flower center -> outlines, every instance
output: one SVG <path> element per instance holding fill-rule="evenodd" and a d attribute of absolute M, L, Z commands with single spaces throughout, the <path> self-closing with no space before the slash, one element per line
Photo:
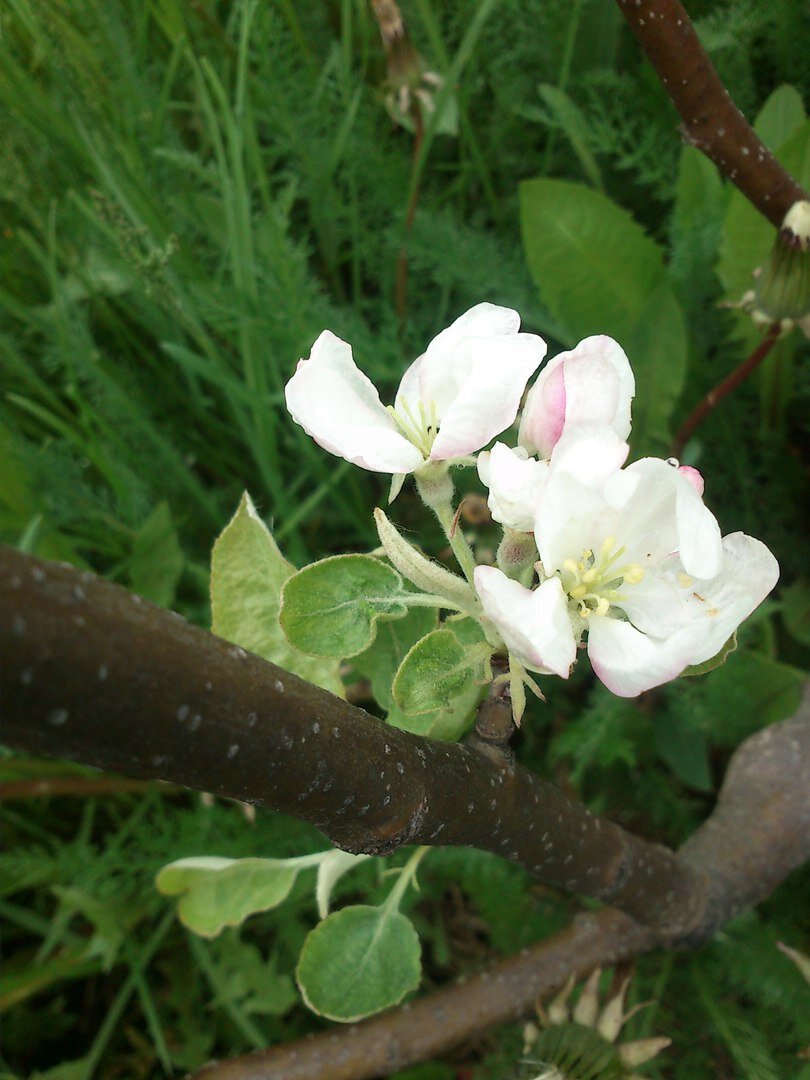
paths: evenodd
<path fill-rule="evenodd" d="M 643 579 L 645 572 L 641 565 L 636 563 L 619 563 L 627 549 L 623 546 L 616 548 L 616 537 L 607 536 L 597 554 L 591 549 L 584 549 L 579 560 L 567 559 L 563 564 L 560 574 L 563 586 L 571 600 L 577 604 L 580 617 L 586 619 L 593 615 L 607 615 L 611 606 L 627 598 L 619 591 L 625 586 L 638 584 Z"/>
<path fill-rule="evenodd" d="M 439 429 L 436 404 L 431 401 L 427 406 L 420 400 L 418 404 L 418 412 L 408 400 L 403 400 L 398 410 L 389 405 L 387 409 L 407 439 L 415 445 L 425 457 L 429 457 L 432 447 Z"/>

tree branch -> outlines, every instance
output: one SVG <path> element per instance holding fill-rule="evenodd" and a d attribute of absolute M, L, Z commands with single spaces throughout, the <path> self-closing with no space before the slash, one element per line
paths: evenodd
<path fill-rule="evenodd" d="M 764 900 L 787 875 L 810 857 L 810 693 L 806 695 L 798 714 L 792 719 L 770 727 L 749 738 L 733 755 L 713 814 L 682 849 L 682 856 L 708 873 L 713 897 L 705 922 L 689 943 L 646 929 L 614 909 L 578 916 L 567 930 L 493 966 L 467 980 L 445 987 L 415 1002 L 359 1024 L 203 1068 L 194 1080 L 367 1080 L 440 1055 L 488 1027 L 515 1021 L 530 1012 L 538 999 L 548 998 L 562 987 L 573 973 L 578 979 L 597 967 L 628 960 L 657 948 L 700 944 L 741 911 Z"/>
<path fill-rule="evenodd" d="M 546 883 L 611 902 L 644 923 L 675 934 L 689 934 L 701 923 L 708 898 L 708 879 L 662 846 L 645 841 L 594 815 L 550 784 L 500 754 L 490 756 L 468 746 L 438 742 L 392 728 L 360 709 L 96 576 L 0 547 L 0 683 L 3 693 L 3 742 L 25 751 L 65 758 L 143 778 L 158 778 L 282 811 L 316 824 L 339 848 L 384 855 L 407 843 L 475 846 L 509 858 Z"/>
<path fill-rule="evenodd" d="M 3 692 L 4 739 L 9 745 L 117 768 L 137 776 L 162 778 L 274 807 L 316 823 L 337 842 L 354 850 L 389 850 L 406 839 L 473 844 L 516 859 L 553 883 L 594 881 L 573 887 L 597 896 L 605 888 L 657 926 L 654 930 L 613 909 L 581 916 L 563 933 L 464 981 L 370 1021 L 204 1069 L 205 1080 L 361 1080 L 440 1054 L 485 1027 L 517 1019 L 569 978 L 656 948 L 699 944 L 740 911 L 763 898 L 810 855 L 810 702 L 806 699 L 799 716 L 752 736 L 733 757 L 714 813 L 676 856 L 602 822 L 518 766 L 512 770 L 468 748 L 432 742 L 389 728 L 358 709 L 94 576 L 0 548 L 0 686 Z M 474 814 L 464 813 L 470 793 L 482 802 Z M 652 919 L 646 905 L 661 905 L 667 917 Z M 554 849 L 544 858 L 548 840 L 536 841 L 544 827 Z M 370 801 L 358 806 L 357 791 Z"/>
<path fill-rule="evenodd" d="M 748 123 L 729 95 L 705 51 L 680 0 L 617 0 L 621 12 L 659 76 L 683 123 L 681 129 L 684 139 L 707 155 L 724 174 L 778 230 L 786 214 L 797 201 L 810 199 L 808 194 L 781 165 Z"/>

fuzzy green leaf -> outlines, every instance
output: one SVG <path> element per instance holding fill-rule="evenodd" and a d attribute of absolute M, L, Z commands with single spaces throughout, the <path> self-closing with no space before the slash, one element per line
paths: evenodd
<path fill-rule="evenodd" d="M 409 919 L 394 908 L 356 905 L 335 912 L 317 926 L 307 937 L 296 972 L 299 987 L 306 1003 L 315 1013 L 340 1022 L 352 1022 L 395 1005 L 418 986 L 421 973 L 419 937 Z"/>
<path fill-rule="evenodd" d="M 282 587 L 295 572 L 294 566 L 284 558 L 273 537 L 259 516 L 249 495 L 245 493 L 234 516 L 217 540 L 212 553 L 211 580 L 212 626 L 214 633 L 340 696 L 344 694 L 337 663 L 310 657 L 292 647 L 282 631 L 279 621 Z"/>
<path fill-rule="evenodd" d="M 404 618 L 379 623 L 376 637 L 369 647 L 353 659 L 353 665 L 359 672 L 370 680 L 372 691 L 377 702 L 386 710 L 393 707 L 392 686 L 394 677 L 404 658 L 414 644 L 437 627 L 438 614 L 435 610 L 419 607 L 410 609 Z"/>
<path fill-rule="evenodd" d="M 250 858 L 236 860 L 213 857 L 199 857 L 178 860 L 164 867 L 156 876 L 156 887 L 166 896 L 179 895 L 178 918 L 192 931 L 204 937 L 215 937 L 227 926 L 238 926 L 250 915 L 277 907 L 287 898 L 301 868 L 289 860 Z"/>
<path fill-rule="evenodd" d="M 282 592 L 281 625 L 290 643 L 299 650 L 313 656 L 338 658 L 353 657 L 367 648 L 375 639 L 378 619 L 401 619 L 406 613 L 403 582 L 399 574 L 380 560 L 368 555 L 351 554 L 334 556 L 305 567 L 286 582 Z"/>
<path fill-rule="evenodd" d="M 810 584 L 806 581 L 799 579 L 783 591 L 782 596 L 783 602 L 782 617 L 788 631 L 794 639 L 804 645 L 810 646 Z"/>
<path fill-rule="evenodd" d="M 392 689 L 394 701 L 397 707 L 409 715 L 420 715 L 451 706 L 462 693 L 480 676 L 481 660 L 481 648 L 466 648 L 450 629 L 443 627 L 428 634 L 415 644 L 405 657 L 395 677 Z"/>

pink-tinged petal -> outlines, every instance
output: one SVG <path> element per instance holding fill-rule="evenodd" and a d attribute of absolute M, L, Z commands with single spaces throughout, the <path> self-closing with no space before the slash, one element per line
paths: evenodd
<path fill-rule="evenodd" d="M 562 353 L 552 359 L 541 372 L 527 398 L 520 427 L 519 442 L 528 449 L 549 456 L 563 432 L 571 425 L 588 424 L 604 424 L 609 426 L 619 438 L 625 439 L 629 433 L 631 404 L 635 389 L 633 374 L 624 351 L 613 339 L 605 336 L 594 336 L 581 341 L 574 350 Z"/>
<path fill-rule="evenodd" d="M 286 386 L 285 397 L 290 416 L 324 449 L 368 470 L 389 473 L 410 472 L 424 464 L 423 454 L 397 431 L 396 423 L 381 403 L 377 390 L 354 363 L 350 345 L 325 330 L 315 342 L 309 359 L 299 361 L 297 370 Z"/>
<path fill-rule="evenodd" d="M 733 533 L 723 539 L 723 565 L 719 574 L 708 582 L 698 579 L 684 588 L 688 622 L 685 632 L 692 643 L 688 660 L 689 665 L 701 663 L 717 654 L 734 631 L 759 605 L 773 589 L 779 577 L 779 566 L 774 556 L 762 542 L 743 533 Z"/>
<path fill-rule="evenodd" d="M 562 434 L 566 417 L 566 389 L 563 368 L 559 357 L 555 357 L 541 372 L 528 394 L 522 415 L 519 431 L 519 443 L 531 453 L 537 453 L 544 458 L 548 458 Z"/>
<path fill-rule="evenodd" d="M 477 461 L 479 476 L 489 489 L 488 505 L 495 521 L 518 531 L 533 532 L 539 497 L 547 476 L 548 464 L 529 457 L 522 448 L 512 449 L 496 441 L 491 452 L 479 454 Z"/>
<path fill-rule="evenodd" d="M 703 476 L 698 470 L 691 466 L 678 466 L 678 473 L 688 480 L 699 496 L 702 497 L 704 493 L 705 483 Z"/>
<path fill-rule="evenodd" d="M 454 398 L 443 411 L 439 411 L 440 427 L 430 455 L 430 460 L 439 461 L 468 455 L 480 449 L 514 422 L 526 383 L 545 356 L 546 344 L 536 335 L 516 333 L 504 337 L 471 339 L 461 342 L 456 351 L 465 375 Z M 424 378 L 422 384 L 422 399 L 428 409 L 430 400 L 424 396 Z M 426 355 L 422 371 L 427 363 Z"/>
<path fill-rule="evenodd" d="M 588 635 L 588 652 L 594 672 L 610 691 L 620 697 L 632 697 L 676 678 L 690 662 L 688 643 L 675 636 L 665 640 L 654 638 L 644 634 L 629 623 L 609 617 L 594 616 L 589 620 Z"/>
<path fill-rule="evenodd" d="M 549 578 L 535 590 L 529 590 L 494 567 L 478 566 L 475 571 L 475 585 L 485 613 L 491 619 L 508 649 L 525 666 L 538 671 L 552 672 L 566 679 L 576 658 L 576 646 L 565 595 L 559 578 Z"/>

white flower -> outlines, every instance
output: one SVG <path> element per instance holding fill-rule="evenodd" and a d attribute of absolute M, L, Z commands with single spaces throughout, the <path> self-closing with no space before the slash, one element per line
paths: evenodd
<path fill-rule="evenodd" d="M 490 490 L 488 505 L 494 520 L 512 529 L 523 532 L 532 532 L 539 498 L 548 472 L 548 463 L 529 456 L 528 451 L 521 447 L 512 449 L 497 441 L 491 451 L 481 453 L 477 459 L 478 472 L 482 481 Z"/>
<path fill-rule="evenodd" d="M 573 350 L 560 353 L 547 363 L 540 373 L 528 395 L 520 424 L 519 443 L 529 451 L 547 459 L 565 430 L 580 423 L 595 423 L 608 425 L 620 439 L 626 439 L 630 431 L 631 402 L 635 392 L 635 381 L 626 355 L 618 343 L 609 337 L 601 335 L 584 339 Z"/>
<path fill-rule="evenodd" d="M 486 615 L 492 620 L 508 648 L 525 667 L 562 674 L 561 661 L 574 657 L 577 643 L 587 631 L 587 646 L 594 672 L 612 692 L 629 698 L 676 677 L 687 667 L 713 658 L 738 626 L 770 592 L 779 576 L 776 560 L 762 542 L 737 532 L 722 539 L 716 520 L 701 500 L 702 479 L 696 470 L 676 468 L 677 463 L 647 457 L 622 469 L 628 446 L 609 427 L 580 427 L 565 434 L 556 445 L 538 503 L 535 534 L 539 555 L 540 587 L 530 591 L 493 568 L 477 567 L 474 580 Z"/>
<path fill-rule="evenodd" d="M 517 531 L 532 531 L 539 496 L 547 470 L 546 462 L 563 433 L 583 424 L 605 424 L 622 440 L 629 434 L 631 404 L 635 389 L 634 379 L 627 357 L 619 345 L 608 336 L 595 336 L 583 340 L 573 350 L 557 354 L 541 371 L 527 396 L 519 431 L 519 446 L 512 451 L 497 443 L 490 456 L 483 454 L 478 459 L 479 475 L 489 490 L 488 505 L 495 520 Z M 540 461 L 529 454 L 540 454 Z"/>
<path fill-rule="evenodd" d="M 516 311 L 486 303 L 473 307 L 433 339 L 426 350 L 405 372 L 392 409 L 383 407 L 376 388 L 355 365 L 350 346 L 327 330 L 316 340 L 309 358 L 301 361 L 286 388 L 286 402 L 293 419 L 324 448 L 364 468 L 379 472 L 400 474 L 418 470 L 428 463 L 450 460 L 474 453 L 514 422 L 526 382 L 543 360 L 547 346 L 538 336 L 519 332 L 520 318 Z"/>

